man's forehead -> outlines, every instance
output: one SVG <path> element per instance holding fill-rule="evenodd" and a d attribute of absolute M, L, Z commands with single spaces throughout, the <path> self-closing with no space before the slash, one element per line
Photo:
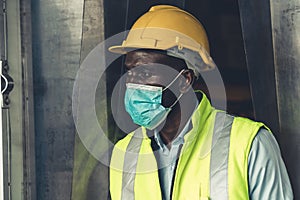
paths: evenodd
<path fill-rule="evenodd" d="M 163 59 L 167 59 L 167 56 L 163 54 L 153 50 L 136 50 L 127 53 L 125 63 L 128 66 L 134 65 L 136 66 L 138 64 L 156 63 L 162 60 Z"/>

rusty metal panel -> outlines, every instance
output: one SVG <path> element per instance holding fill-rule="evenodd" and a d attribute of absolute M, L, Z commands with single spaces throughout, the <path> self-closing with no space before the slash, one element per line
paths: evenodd
<path fill-rule="evenodd" d="M 75 76 L 80 64 L 80 57 L 82 26 L 83 7 L 84 1 L 74 0 L 67 1 L 57 0 L 32 0 L 33 57 L 33 64 L 35 113 L 35 126 L 36 136 L 35 141 L 36 155 L 37 199 L 49 200 L 62 199 L 71 199 L 72 183 L 72 177 L 74 157 L 75 128 L 73 120 L 71 107 L 72 101 L 72 93 Z"/>
<path fill-rule="evenodd" d="M 300 165 L 300 0 L 291 0 L 287 1 L 283 0 L 270 0 L 271 7 L 272 25 L 274 52 L 274 56 L 277 91 L 278 107 L 280 123 L 280 141 L 282 148 L 282 152 L 285 158 L 294 191 L 294 195 L 295 199 L 300 199 L 300 171 L 299 173 Z"/>
<path fill-rule="evenodd" d="M 35 142 L 34 111 L 33 80 L 32 57 L 32 38 L 31 15 L 31 0 L 20 0 L 20 12 L 22 17 L 20 17 L 21 43 L 21 47 L 22 67 L 23 73 L 22 80 L 23 84 L 22 91 L 23 95 L 22 97 L 24 121 L 22 122 L 23 126 L 23 151 L 24 162 L 23 195 L 24 199 L 36 200 L 36 190 L 35 161 Z"/>

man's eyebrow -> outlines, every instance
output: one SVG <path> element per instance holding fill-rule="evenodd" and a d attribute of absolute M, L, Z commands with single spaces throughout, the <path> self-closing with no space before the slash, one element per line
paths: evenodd
<path fill-rule="evenodd" d="M 127 67 L 133 68 L 131 67 L 137 67 L 143 65 L 147 65 L 147 63 L 142 62 L 138 61 L 130 62 L 126 62 L 126 61 L 125 59 L 124 65 Z"/>
<path fill-rule="evenodd" d="M 125 61 L 124 65 L 126 69 L 130 69 L 136 67 L 133 63 L 126 63 Z"/>

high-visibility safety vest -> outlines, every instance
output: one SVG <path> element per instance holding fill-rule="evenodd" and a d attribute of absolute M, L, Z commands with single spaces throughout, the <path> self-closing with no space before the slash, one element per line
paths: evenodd
<path fill-rule="evenodd" d="M 249 199 L 248 188 L 248 157 L 251 147 L 252 142 L 258 131 L 264 124 L 244 118 L 231 116 L 222 111 L 218 111 L 211 106 L 207 98 L 203 95 L 202 99 L 196 110 L 192 116 L 192 123 L 193 127 L 184 137 L 184 143 L 179 156 L 176 171 L 174 177 L 172 189 L 172 200 L 245 200 Z M 110 166 L 110 191 L 112 200 L 161 200 L 162 198 L 156 159 L 153 151 L 151 147 L 151 140 L 147 137 L 145 129 L 141 128 L 129 134 L 115 145 L 112 154 Z"/>

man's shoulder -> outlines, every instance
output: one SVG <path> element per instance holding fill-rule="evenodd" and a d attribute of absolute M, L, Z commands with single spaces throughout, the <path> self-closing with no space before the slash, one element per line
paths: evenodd
<path fill-rule="evenodd" d="M 261 128 L 267 129 L 265 130 L 269 130 L 269 129 L 264 123 L 257 121 L 254 120 L 249 118 L 238 116 L 234 116 L 233 126 L 235 126 L 242 129 L 255 129 L 257 133 Z"/>
<path fill-rule="evenodd" d="M 269 129 L 264 123 L 257 121 L 254 120 L 246 117 L 239 116 L 228 113 L 225 111 L 219 110 L 215 110 L 217 114 L 215 120 L 221 120 L 229 122 L 231 121 L 231 125 L 234 126 L 236 126 L 242 128 L 246 128 L 265 127 L 265 129 L 269 130 Z M 223 123 L 226 125 L 229 123 Z"/>

